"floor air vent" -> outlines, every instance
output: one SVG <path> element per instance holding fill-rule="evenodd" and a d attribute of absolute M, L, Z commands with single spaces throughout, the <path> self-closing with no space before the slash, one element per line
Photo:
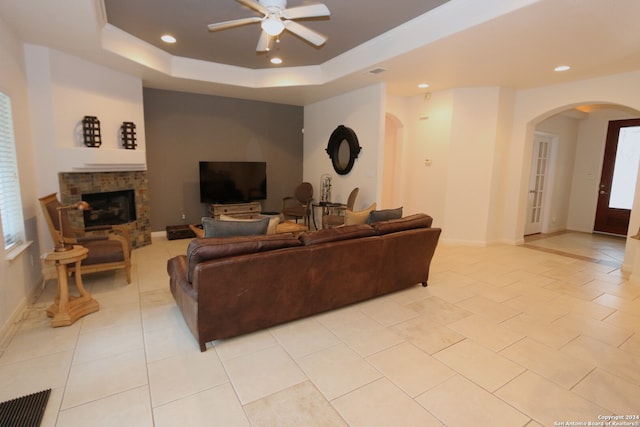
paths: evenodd
<path fill-rule="evenodd" d="M 51 389 L 50 389 L 20 397 L 0 403 L 0 427 L 39 427 L 44 414 L 51 390 Z"/>

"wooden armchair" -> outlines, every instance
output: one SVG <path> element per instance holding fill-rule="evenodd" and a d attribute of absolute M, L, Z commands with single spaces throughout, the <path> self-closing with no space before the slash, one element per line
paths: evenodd
<path fill-rule="evenodd" d="M 282 213 L 284 217 L 294 217 L 297 223 L 298 218 L 302 218 L 305 224 L 309 225 L 311 209 L 311 204 L 313 197 L 313 188 L 311 184 L 307 182 L 302 182 L 296 189 L 293 196 L 284 197 L 283 202 Z"/>
<path fill-rule="evenodd" d="M 61 216 L 62 230 L 62 239 L 65 244 L 82 245 L 89 250 L 87 258 L 81 262 L 81 274 L 118 269 L 124 269 L 126 273 L 127 283 L 131 283 L 131 248 L 129 232 L 126 227 L 116 225 L 91 227 L 90 229 L 79 229 L 71 225 L 68 216 L 68 210 L 58 211 L 62 205 L 54 193 L 39 199 L 52 238 L 55 244 L 61 239 L 59 231 L 59 211 Z M 76 269 L 70 265 L 68 270 L 72 272 Z"/>
<path fill-rule="evenodd" d="M 345 220 L 345 210 L 353 210 L 354 205 L 356 199 L 359 192 L 359 188 L 357 187 L 353 189 L 348 197 L 347 204 L 331 204 L 326 207 L 327 213 L 323 214 L 322 221 L 323 228 L 327 228 L 336 227 L 344 224 Z"/>

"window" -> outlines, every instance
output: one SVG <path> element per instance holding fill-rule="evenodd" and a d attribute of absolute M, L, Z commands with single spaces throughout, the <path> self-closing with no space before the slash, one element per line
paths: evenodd
<path fill-rule="evenodd" d="M 4 239 L 5 250 L 9 250 L 21 243 L 24 238 L 24 225 L 20 192 L 18 173 L 10 98 L 0 91 L 0 215 Z"/>

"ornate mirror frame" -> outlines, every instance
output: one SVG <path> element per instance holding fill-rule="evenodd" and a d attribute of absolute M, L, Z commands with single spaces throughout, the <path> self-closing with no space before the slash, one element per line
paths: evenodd
<path fill-rule="evenodd" d="M 326 151 L 331 159 L 334 169 L 338 174 L 343 175 L 348 174 L 351 170 L 357 157 L 361 150 L 356 134 L 352 129 L 340 124 L 331 134 Z"/>

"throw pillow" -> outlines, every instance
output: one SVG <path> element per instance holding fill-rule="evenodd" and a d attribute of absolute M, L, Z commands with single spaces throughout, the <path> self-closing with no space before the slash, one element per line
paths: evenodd
<path fill-rule="evenodd" d="M 260 214 L 258 218 L 269 218 L 269 220 L 266 234 L 270 235 L 276 233 L 276 228 L 280 221 L 280 215 L 264 215 Z M 247 219 L 234 217 L 230 215 L 220 215 L 219 218 L 220 220 L 231 221 L 242 221 L 246 222 L 257 221 L 254 219 Z"/>
<path fill-rule="evenodd" d="M 371 211 L 375 210 L 376 206 L 375 201 L 372 205 L 365 209 L 360 211 L 355 211 L 345 210 L 345 221 L 344 225 L 348 225 L 365 224 L 369 217 Z"/>
<path fill-rule="evenodd" d="M 221 237 L 246 236 L 266 234 L 269 223 L 269 219 L 268 217 L 252 220 L 232 220 L 230 221 L 206 217 L 201 218 L 204 231 L 204 237 Z"/>
<path fill-rule="evenodd" d="M 403 212 L 403 207 L 398 207 L 400 208 L 381 210 L 377 210 L 371 211 L 367 223 L 371 224 L 377 222 L 389 220 L 402 218 Z"/>

